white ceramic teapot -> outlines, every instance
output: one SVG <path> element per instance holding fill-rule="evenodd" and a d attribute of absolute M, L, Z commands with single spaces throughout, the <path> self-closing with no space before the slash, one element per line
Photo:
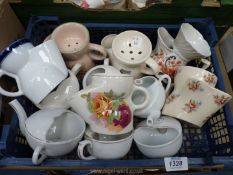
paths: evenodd
<path fill-rule="evenodd" d="M 99 134 L 116 135 L 130 132 L 133 128 L 133 111 L 137 109 L 141 109 L 148 105 L 149 100 L 149 96 L 148 92 L 145 88 L 134 85 L 134 81 L 133 76 L 129 75 L 121 74 L 109 74 L 99 73 L 92 76 L 91 84 L 82 90 L 74 94 L 74 95 L 69 101 L 71 108 L 81 116 L 83 117 L 86 122 L 90 125 L 91 130 Z M 145 100 L 140 103 L 136 104 L 132 101 L 133 95 L 139 95 Z"/>
<path fill-rule="evenodd" d="M 14 100 L 9 103 L 16 112 L 19 120 L 19 124 L 21 132 L 26 138 L 29 144 L 34 151 L 32 158 L 32 162 L 35 164 L 39 164 L 48 156 L 59 156 L 64 155 L 72 151 L 81 139 L 85 131 L 85 123 L 83 119 L 79 116 L 73 112 L 63 109 L 48 109 L 40 110 L 36 112 L 27 118 L 27 116 L 23 108 L 17 100 Z"/>

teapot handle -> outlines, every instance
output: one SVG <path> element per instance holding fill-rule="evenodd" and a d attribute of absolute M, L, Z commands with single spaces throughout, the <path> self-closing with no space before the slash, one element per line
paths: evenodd
<path fill-rule="evenodd" d="M 78 63 L 76 64 L 72 67 L 71 72 L 75 74 L 76 76 L 79 71 L 80 71 L 81 65 L 82 64 Z"/>
<path fill-rule="evenodd" d="M 141 68 L 141 73 L 143 73 L 149 75 L 153 75 L 159 72 L 160 70 L 159 66 L 156 61 L 152 58 L 151 57 L 144 62 L 147 64 L 143 64 Z M 150 67 L 147 67 L 148 66 Z"/>
<path fill-rule="evenodd" d="M 209 60 L 202 58 L 201 61 L 203 64 L 202 69 L 207 69 L 210 65 L 211 64 Z"/>
<path fill-rule="evenodd" d="M 146 88 L 134 85 L 133 88 L 133 89 L 130 96 L 128 97 L 131 99 L 129 99 L 131 106 L 133 110 L 134 112 L 134 110 L 138 110 L 143 108 L 147 105 L 149 104 L 149 94 L 147 89 Z M 136 91 L 139 91 L 143 93 L 144 95 L 144 101 L 140 104 L 135 104 L 132 99 L 133 96 Z"/>
<path fill-rule="evenodd" d="M 47 157 L 46 155 L 41 153 L 41 151 L 46 147 L 44 145 L 40 145 L 36 147 L 33 153 L 32 160 L 33 164 L 37 165 L 42 163 L 44 159 L 48 158 Z M 39 159 L 39 155 L 41 155 L 40 157 Z"/>
<path fill-rule="evenodd" d="M 104 47 L 100 45 L 91 43 L 89 45 L 89 56 L 94 60 L 98 60 L 96 61 L 103 60 L 106 58 L 107 54 L 107 53 Z"/>
<path fill-rule="evenodd" d="M 0 85 L 0 94 L 5 95 L 3 96 L 15 97 L 23 95 L 23 93 L 20 83 L 20 81 L 17 75 L 7 72 L 1 69 L 0 70 L 0 78 L 4 75 L 6 75 L 15 79 L 17 84 L 18 90 L 17 92 L 11 92 L 4 90 Z"/>
<path fill-rule="evenodd" d="M 80 142 L 78 148 L 77 149 L 77 153 L 80 159 L 86 160 L 90 160 L 97 159 L 93 156 L 87 156 L 89 157 L 85 156 L 84 157 L 83 151 L 84 153 L 84 148 L 88 145 L 90 145 L 91 149 L 92 147 L 92 142 L 89 140 L 84 140 Z"/>
<path fill-rule="evenodd" d="M 166 82 L 165 93 L 167 94 L 171 86 L 171 79 L 169 75 L 166 74 L 162 75 L 159 77 L 159 81 L 162 83 L 164 79 L 168 80 L 164 82 Z"/>

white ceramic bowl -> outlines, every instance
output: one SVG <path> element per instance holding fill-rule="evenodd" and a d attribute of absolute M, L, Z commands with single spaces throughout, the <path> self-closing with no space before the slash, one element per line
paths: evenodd
<path fill-rule="evenodd" d="M 141 122 L 138 126 L 134 133 L 134 141 L 135 141 L 138 148 L 144 155 L 150 158 L 157 158 L 161 157 L 172 156 L 176 154 L 179 150 L 182 144 L 182 128 L 179 122 L 176 120 L 172 118 L 163 116 L 160 120 L 159 118 L 156 124 L 155 122 L 153 127 L 148 127 L 146 121 Z"/>

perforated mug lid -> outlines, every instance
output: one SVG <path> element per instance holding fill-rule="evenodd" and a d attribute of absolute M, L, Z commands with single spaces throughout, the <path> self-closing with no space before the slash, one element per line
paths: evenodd
<path fill-rule="evenodd" d="M 121 33 L 114 38 L 112 45 L 112 50 L 115 57 L 114 59 L 116 59 L 125 64 L 130 65 L 135 65 L 140 64 L 144 62 L 149 58 L 152 51 L 152 46 L 151 42 L 148 37 L 144 34 L 138 31 L 133 30 L 129 30 Z"/>

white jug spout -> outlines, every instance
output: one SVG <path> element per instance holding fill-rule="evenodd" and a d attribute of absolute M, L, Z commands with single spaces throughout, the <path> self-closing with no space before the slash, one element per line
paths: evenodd
<path fill-rule="evenodd" d="M 19 104 L 18 100 L 14 99 L 16 100 L 11 101 L 9 104 L 14 110 L 16 113 L 18 117 L 19 121 L 19 126 L 21 131 L 24 136 L 25 136 L 26 132 L 25 123 L 27 119 L 27 115 L 24 109 L 20 103 Z"/>

